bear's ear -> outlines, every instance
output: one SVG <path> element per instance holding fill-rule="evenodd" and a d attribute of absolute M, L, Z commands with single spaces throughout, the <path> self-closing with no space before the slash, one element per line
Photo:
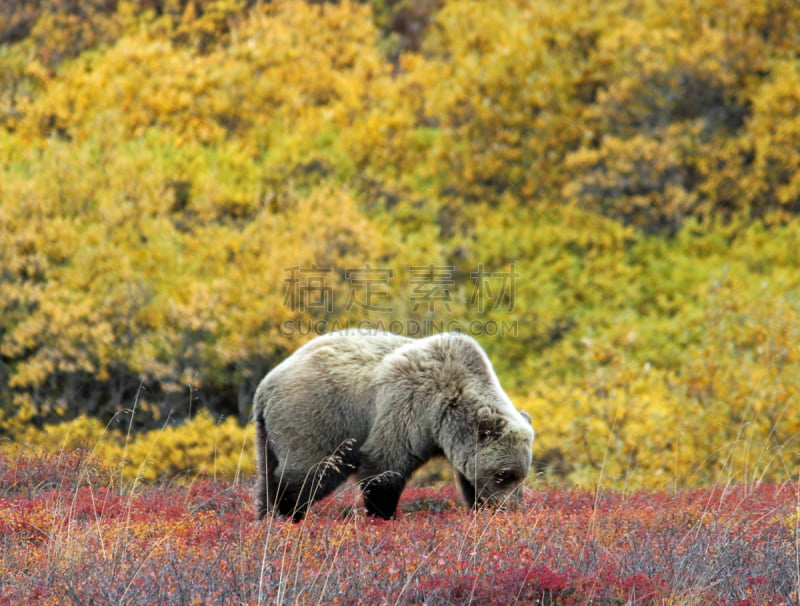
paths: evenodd
<path fill-rule="evenodd" d="M 523 410 L 518 411 L 524 419 L 526 419 L 529 424 L 532 422 L 531 416 L 530 415 L 527 411 Z"/>
<path fill-rule="evenodd" d="M 494 416 L 484 417 L 479 418 L 478 427 L 478 438 L 480 442 L 497 439 L 505 433 L 507 426 L 507 422 L 505 418 Z"/>

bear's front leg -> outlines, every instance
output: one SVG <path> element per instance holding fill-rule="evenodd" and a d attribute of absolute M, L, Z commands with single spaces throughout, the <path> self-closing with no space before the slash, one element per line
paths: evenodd
<path fill-rule="evenodd" d="M 477 508 L 478 504 L 476 497 L 476 491 L 473 485 L 464 475 L 459 472 L 456 472 L 456 482 L 466 505 L 471 508 Z"/>
<path fill-rule="evenodd" d="M 374 424 L 369 437 L 361 448 L 357 474 L 359 483 L 364 499 L 368 515 L 389 519 L 395 517 L 396 511 L 400 496 L 411 473 L 420 463 L 420 459 L 409 452 L 405 445 L 411 442 L 398 427 L 398 420 L 388 417 Z"/>

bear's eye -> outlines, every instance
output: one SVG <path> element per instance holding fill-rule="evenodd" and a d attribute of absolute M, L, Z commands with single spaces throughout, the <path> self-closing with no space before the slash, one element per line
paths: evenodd
<path fill-rule="evenodd" d="M 511 470 L 502 470 L 495 473 L 495 483 L 498 485 L 507 485 L 516 481 L 517 477 L 515 473 Z"/>

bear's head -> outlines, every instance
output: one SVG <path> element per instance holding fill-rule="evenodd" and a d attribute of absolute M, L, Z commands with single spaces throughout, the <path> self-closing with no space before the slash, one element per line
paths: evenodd
<path fill-rule="evenodd" d="M 459 334 L 445 334 L 429 338 L 423 365 L 430 378 L 427 382 L 430 392 L 421 394 L 419 399 L 438 402 L 431 409 L 438 412 L 438 420 L 435 424 L 438 444 L 455 469 L 459 487 L 467 504 L 475 508 L 484 505 L 505 506 L 520 503 L 522 494 L 520 488 L 530 469 L 534 434 L 529 417 L 516 409 L 502 388 L 486 354 L 473 338 Z"/>
<path fill-rule="evenodd" d="M 446 456 L 455 469 L 458 484 L 465 501 L 471 508 L 486 505 L 505 506 L 520 503 L 522 494 L 520 488 L 530 469 L 534 434 L 529 417 L 517 410 L 503 390 L 486 354 L 474 339 L 466 335 L 446 333 L 417 341 L 386 358 L 379 383 L 379 400 L 396 415 L 403 413 L 403 426 L 413 427 L 407 442 L 418 453 L 417 460 L 422 461 L 437 450 Z"/>
<path fill-rule="evenodd" d="M 473 436 L 473 448 L 465 448 L 470 456 L 460 458 L 456 465 L 457 482 L 465 501 L 472 507 L 492 506 L 501 508 L 520 505 L 522 498 L 521 486 L 530 469 L 534 434 L 527 414 L 515 410 L 499 415 L 496 410 L 483 408 L 478 411 L 477 430 Z"/>

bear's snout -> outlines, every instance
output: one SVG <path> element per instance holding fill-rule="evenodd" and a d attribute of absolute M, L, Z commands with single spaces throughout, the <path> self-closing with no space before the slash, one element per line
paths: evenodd
<path fill-rule="evenodd" d="M 523 503 L 523 488 L 521 483 L 511 489 L 499 490 L 486 490 L 482 495 L 478 497 L 476 505 L 479 508 L 489 507 L 498 511 L 515 510 L 520 508 Z"/>

